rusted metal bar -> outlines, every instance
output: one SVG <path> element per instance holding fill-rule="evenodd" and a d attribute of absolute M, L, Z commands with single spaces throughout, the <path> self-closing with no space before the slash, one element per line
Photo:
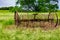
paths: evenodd
<path fill-rule="evenodd" d="M 48 19 L 35 19 L 36 20 L 32 19 L 26 19 L 22 20 L 19 20 L 24 22 L 31 21 L 38 21 L 36 22 L 44 21 L 48 21 L 48 20 Z M 49 19 L 49 20 L 52 20 L 54 19 Z"/>

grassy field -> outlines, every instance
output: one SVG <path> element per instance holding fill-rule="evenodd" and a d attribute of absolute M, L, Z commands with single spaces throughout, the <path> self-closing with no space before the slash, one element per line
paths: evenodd
<path fill-rule="evenodd" d="M 44 30 L 40 28 L 16 28 L 16 26 L 14 24 L 14 16 L 13 18 L 14 13 L 10 12 L 7 10 L 0 10 L 0 40 L 60 40 L 60 27 L 58 27 L 52 30 Z M 57 13 L 60 19 L 60 12 L 57 12 Z M 20 12 L 23 13 L 25 12 Z M 30 14 L 30 13 L 29 12 L 29 14 Z M 33 13 L 32 12 L 32 14 L 33 14 Z"/>

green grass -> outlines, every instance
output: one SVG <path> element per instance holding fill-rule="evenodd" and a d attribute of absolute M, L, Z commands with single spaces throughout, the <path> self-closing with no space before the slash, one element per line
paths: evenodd
<path fill-rule="evenodd" d="M 12 12 L 8 12 L 7 10 L 2 11 L 4 10 L 0 10 L 0 40 L 60 40 L 60 28 L 58 28 L 51 30 L 43 30 L 39 28 L 35 28 L 33 31 L 33 28 L 16 28 L 8 29 L 10 28 L 5 28 L 5 26 L 8 27 L 8 25 L 12 25 L 14 24 L 14 20 L 13 17 L 14 19 L 13 14 Z M 57 12 L 57 13 L 60 19 L 60 12 Z M 14 26 L 10 26 L 12 27 Z M 15 25 L 14 27 L 16 27 Z M 33 12 L 32 13 L 33 15 Z"/>
<path fill-rule="evenodd" d="M 11 20 L 5 21 L 4 20 L 3 25 L 10 25 L 14 24 L 14 21 L 10 19 Z"/>
<path fill-rule="evenodd" d="M 11 30 L 7 29 L 3 30 L 5 29 L 0 29 L 0 40 L 60 40 L 60 29 L 51 30 L 47 31 L 42 30 L 38 28 L 34 30 L 32 29 L 28 29 L 30 28 L 26 29 L 15 29 Z"/>

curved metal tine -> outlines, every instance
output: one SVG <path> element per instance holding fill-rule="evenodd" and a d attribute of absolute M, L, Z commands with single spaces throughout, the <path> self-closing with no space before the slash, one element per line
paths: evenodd
<path fill-rule="evenodd" d="M 56 21 L 57 19 L 55 26 L 55 28 L 58 24 L 58 16 L 56 12 L 55 11 L 56 19 L 57 17 Z"/>
<path fill-rule="evenodd" d="M 18 13 L 18 11 L 15 11 L 14 17 L 15 23 L 16 26 L 17 24 L 17 28 L 18 27 L 20 23 L 20 19 Z"/>
<path fill-rule="evenodd" d="M 54 12 L 56 17 L 56 24 L 54 26 L 55 28 L 58 24 L 58 16 L 56 12 Z M 49 13 L 48 17 L 48 21 L 49 23 L 49 19 L 51 22 L 51 24 L 53 24 L 52 21 L 53 23 L 54 19 L 51 20 L 49 18 L 51 14 L 52 13 Z M 52 14 L 52 16 L 53 16 L 53 15 Z"/>

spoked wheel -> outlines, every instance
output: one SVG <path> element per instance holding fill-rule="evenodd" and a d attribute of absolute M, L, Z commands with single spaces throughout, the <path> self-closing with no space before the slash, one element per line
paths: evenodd
<path fill-rule="evenodd" d="M 53 25 L 55 28 L 58 24 L 58 16 L 56 12 L 50 12 L 48 16 L 48 22 L 52 23 L 50 24 Z"/>

